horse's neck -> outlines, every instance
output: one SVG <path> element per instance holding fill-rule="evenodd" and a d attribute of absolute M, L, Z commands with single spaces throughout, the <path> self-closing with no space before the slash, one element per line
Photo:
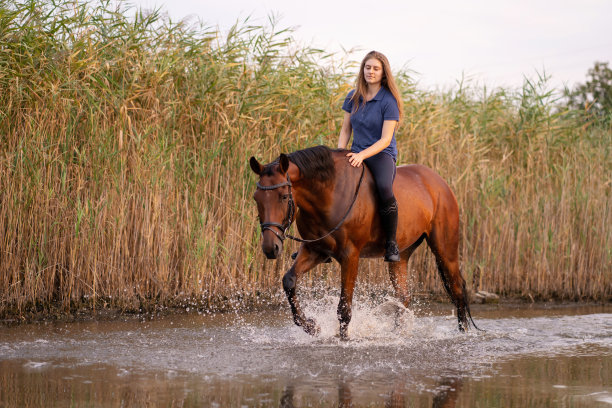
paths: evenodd
<path fill-rule="evenodd" d="M 296 199 L 296 204 L 305 215 L 320 223 L 337 222 L 338 217 L 342 215 L 351 204 L 354 198 L 355 192 L 358 187 L 360 177 L 363 170 L 356 171 L 351 168 L 347 169 L 337 169 L 336 176 L 333 182 L 327 183 L 323 183 L 310 180 L 303 180 L 299 183 L 298 194 L 299 199 Z"/>
<path fill-rule="evenodd" d="M 331 206 L 333 205 L 333 185 L 329 185 L 327 186 L 323 183 L 307 180 L 303 180 L 295 187 L 296 193 L 296 204 L 302 213 L 310 217 L 314 217 L 320 221 L 324 218 L 326 218 Z"/>

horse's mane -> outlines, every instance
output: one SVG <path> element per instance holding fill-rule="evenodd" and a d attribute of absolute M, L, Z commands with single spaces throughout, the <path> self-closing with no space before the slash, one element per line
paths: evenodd
<path fill-rule="evenodd" d="M 289 160 L 295 164 L 299 169 L 302 177 L 324 182 L 333 181 L 335 177 L 335 167 L 331 149 L 325 146 L 319 145 L 288 154 Z"/>

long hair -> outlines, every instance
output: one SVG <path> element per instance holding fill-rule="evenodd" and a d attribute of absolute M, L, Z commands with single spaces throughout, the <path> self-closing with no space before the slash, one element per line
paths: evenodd
<path fill-rule="evenodd" d="M 403 101 L 391 70 L 389 62 L 385 55 L 377 51 L 370 51 L 364 58 L 361 63 L 355 86 L 355 92 L 352 97 L 354 111 L 358 110 L 360 106 L 360 97 L 364 102 L 367 88 L 367 84 L 365 80 L 364 72 L 364 68 L 367 60 L 374 58 L 381 62 L 383 69 L 383 75 L 381 85 L 391 92 L 397 103 L 399 109 L 400 117 L 399 123 L 401 122 L 403 115 Z"/>

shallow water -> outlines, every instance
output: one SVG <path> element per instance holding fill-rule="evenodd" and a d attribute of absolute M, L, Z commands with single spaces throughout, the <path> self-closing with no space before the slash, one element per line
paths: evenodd
<path fill-rule="evenodd" d="M 282 406 L 497 407 L 550 406 L 579 407 L 612 407 L 612 305 L 559 307 L 527 306 L 473 306 L 475 322 L 487 332 L 458 333 L 450 306 L 426 305 L 407 311 L 390 300 L 377 306 L 355 304 L 348 342 L 337 338 L 336 297 L 308 301 L 307 315 L 314 317 L 322 327 L 320 336 L 312 338 L 293 325 L 286 308 L 276 312 L 170 316 L 152 319 L 131 319 L 126 321 L 34 324 L 0 328 L 0 406 L 217 406 Z"/>

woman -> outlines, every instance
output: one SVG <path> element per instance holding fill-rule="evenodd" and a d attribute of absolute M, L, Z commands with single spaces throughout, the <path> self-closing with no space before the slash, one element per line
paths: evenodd
<path fill-rule="evenodd" d="M 401 118 L 403 104 L 396 84 L 393 78 L 387 58 L 377 51 L 370 51 L 362 61 L 354 90 L 349 92 L 342 107 L 345 112 L 337 148 L 346 149 L 352 132 L 353 136 L 351 152 L 347 154 L 349 163 L 355 167 L 359 167 L 364 163 L 368 166 L 375 180 L 379 197 L 381 222 L 386 238 L 384 258 L 386 262 L 396 262 L 400 260 L 396 239 L 398 216 L 397 203 L 392 190 L 393 181 L 395 177 L 397 153 L 395 131 Z"/>

